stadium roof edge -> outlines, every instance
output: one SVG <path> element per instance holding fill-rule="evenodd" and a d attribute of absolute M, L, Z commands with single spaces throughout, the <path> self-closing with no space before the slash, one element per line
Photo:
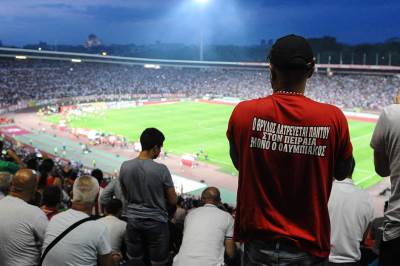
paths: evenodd
<path fill-rule="evenodd" d="M 156 59 L 132 57 L 114 56 L 109 55 L 105 56 L 98 54 L 79 53 L 50 51 L 28 49 L 14 48 L 10 48 L 0 47 L 0 52 L 6 52 L 10 54 L 17 55 L 25 55 L 32 58 L 39 59 L 37 55 L 46 56 L 48 60 L 50 56 L 59 56 L 58 59 L 64 58 L 70 56 L 69 60 L 73 58 L 79 58 L 83 60 L 88 59 L 96 59 L 104 61 L 111 60 L 121 60 L 127 62 L 148 63 L 157 63 L 182 64 L 187 65 L 192 64 L 206 66 L 213 65 L 218 66 L 222 65 L 229 66 L 256 67 L 261 67 L 265 68 L 269 66 L 269 63 L 257 62 L 236 62 L 214 61 L 205 61 L 183 60 Z M 5 56 L 8 54 L 0 54 L 0 56 Z"/>
<path fill-rule="evenodd" d="M 187 67 L 195 67 L 199 68 L 206 67 L 222 67 L 235 68 L 258 69 L 267 69 L 270 63 L 262 62 L 236 62 L 214 61 L 177 60 L 144 58 L 134 57 L 129 57 L 95 54 L 82 53 L 64 52 L 39 50 L 15 48 L 0 47 L 0 57 L 8 57 L 25 56 L 29 59 L 60 60 L 71 61 L 72 59 L 77 60 L 81 60 L 81 62 L 108 63 L 121 64 L 143 65 L 146 64 L 157 64 L 166 66 Z M 400 66 L 365 65 L 333 64 L 317 64 L 316 69 L 324 71 L 343 71 L 347 73 L 356 71 L 368 73 L 393 74 L 400 74 Z"/>

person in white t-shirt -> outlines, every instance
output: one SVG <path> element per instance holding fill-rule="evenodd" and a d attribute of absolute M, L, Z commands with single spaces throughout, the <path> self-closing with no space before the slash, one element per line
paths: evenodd
<path fill-rule="evenodd" d="M 380 115 L 372 136 L 370 145 L 374 150 L 374 160 L 375 170 L 377 174 L 383 177 L 390 176 L 391 187 L 388 207 L 384 214 L 383 237 L 380 247 L 379 258 L 379 262 L 381 266 L 396 266 L 400 265 L 400 258 L 399 254 L 400 246 L 400 144 L 400 122 L 400 95 L 395 96 L 395 103 L 384 108 Z"/>
<path fill-rule="evenodd" d="M 23 266 L 38 265 L 41 247 L 43 242 L 45 231 L 48 224 L 47 218 L 41 209 L 27 203 L 31 201 L 35 193 L 37 185 L 37 175 L 31 170 L 27 169 L 23 169 L 18 171 L 12 179 L 10 191 L 9 195 L 0 200 L 0 265 L 13 266 Z"/>
<path fill-rule="evenodd" d="M 173 266 L 217 266 L 224 265 L 224 250 L 229 257 L 234 257 L 235 246 L 232 238 L 233 234 L 233 226 L 234 222 L 232 216 L 228 213 L 219 209 L 217 206 L 220 202 L 220 193 L 218 189 L 214 187 L 207 187 L 202 193 L 201 199 L 204 205 L 188 213 L 185 220 L 183 239 L 179 252 L 174 259 Z"/>
<path fill-rule="evenodd" d="M 127 223 L 117 218 L 120 217 L 123 205 L 119 199 L 111 199 L 107 204 L 105 208 L 106 216 L 97 221 L 101 222 L 107 226 L 108 232 L 109 242 L 111 246 L 113 257 L 114 262 L 118 262 L 121 261 L 122 257 L 121 251 L 121 247 L 123 243 L 126 230 Z"/>
<path fill-rule="evenodd" d="M 374 216 L 374 209 L 372 199 L 369 193 L 357 187 L 351 178 L 355 166 L 355 162 L 353 158 L 353 163 L 347 178 L 341 181 L 334 180 L 328 204 L 328 208 L 330 217 L 331 229 L 331 249 L 329 257 L 329 265 L 353 264 L 357 265 L 361 258 L 360 244 L 365 238 L 370 224 Z"/>
<path fill-rule="evenodd" d="M 47 254 L 43 262 L 43 266 L 60 266 L 64 265 L 73 266 L 77 265 L 94 266 L 98 265 L 103 266 L 108 266 L 112 265 L 111 248 L 108 239 L 108 232 L 107 228 L 103 223 L 94 220 L 85 222 L 74 229 L 59 241 Z M 42 252 L 43 253 L 53 240 L 73 224 L 88 217 L 91 213 L 94 204 L 99 190 L 99 185 L 96 179 L 90 176 L 83 176 L 76 179 L 73 186 L 73 196 L 71 209 L 53 216 L 46 231 Z"/>

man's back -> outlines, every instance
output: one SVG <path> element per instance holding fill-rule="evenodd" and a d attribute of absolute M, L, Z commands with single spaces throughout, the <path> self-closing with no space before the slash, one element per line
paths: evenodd
<path fill-rule="evenodd" d="M 335 161 L 348 159 L 352 153 L 352 147 L 350 141 L 347 122 L 342 112 L 336 107 L 316 102 L 299 94 L 278 92 L 268 97 L 239 103 L 233 112 L 229 124 L 227 135 L 229 140 L 234 142 L 239 157 L 239 180 L 237 212 L 235 224 L 235 236 L 244 241 L 253 239 L 270 240 L 281 238 L 286 238 L 291 240 L 301 249 L 317 257 L 326 257 L 329 253 L 330 244 L 329 238 L 330 232 L 329 217 L 327 205 L 333 179 Z"/>
<path fill-rule="evenodd" d="M 36 266 L 40 257 L 41 245 L 43 241 L 45 232 L 48 222 L 47 218 L 43 212 L 37 207 L 28 204 L 19 198 L 11 196 L 7 196 L 0 201 L 0 265 L 14 266 L 34 265 Z"/>
<path fill-rule="evenodd" d="M 375 151 L 383 152 L 387 157 L 389 163 L 391 187 L 391 195 L 389 199 L 388 209 L 385 213 L 385 228 L 383 238 L 385 241 L 400 237 L 400 161 L 400 104 L 395 104 L 384 108 L 376 126 L 371 142 L 371 145 Z"/>
<path fill-rule="evenodd" d="M 102 218 L 97 221 L 101 222 L 107 226 L 108 232 L 109 240 L 111 247 L 113 251 L 120 251 L 124 238 L 126 230 L 126 225 L 128 224 L 124 221 L 123 221 L 112 215 L 108 215 L 108 216 Z"/>
<path fill-rule="evenodd" d="M 371 141 L 371 146 L 374 150 L 374 163 L 376 172 L 381 176 L 390 176 L 391 188 L 391 194 L 389 199 L 387 208 L 384 215 L 383 236 L 379 253 L 380 265 L 400 265 L 399 254 L 398 254 L 400 243 L 400 133 L 400 96 L 396 96 L 397 103 L 384 108 L 378 120 Z"/>
<path fill-rule="evenodd" d="M 125 186 L 127 191 L 127 197 L 128 205 L 127 214 L 129 218 L 153 219 L 154 220 L 163 222 L 167 222 L 168 218 L 166 199 L 165 192 L 165 188 L 174 186 L 168 169 L 165 165 L 154 162 L 152 159 L 143 160 L 143 159 L 136 158 L 125 162 L 121 165 L 120 178 L 121 185 Z"/>
<path fill-rule="evenodd" d="M 45 259 L 43 265 L 53 266 L 54 265 L 72 265 L 70 266 L 79 265 L 97 265 L 97 261 L 98 255 L 103 255 L 111 253 L 110 243 L 108 242 L 107 229 L 105 225 L 97 221 L 88 221 L 78 226 L 69 233 L 50 250 Z M 88 217 L 88 215 L 82 212 L 71 209 L 55 215 L 50 222 L 46 232 L 42 251 L 59 235 L 76 222 Z"/>
<path fill-rule="evenodd" d="M 331 252 L 329 258 L 329 262 L 340 263 L 349 263 L 359 261 L 361 257 L 360 244 L 362 241 L 368 227 L 373 218 L 374 214 L 372 199 L 368 193 L 356 187 L 353 183 L 351 179 L 346 179 L 342 181 L 335 181 L 333 185 L 331 194 L 328 205 L 331 223 Z"/>
<path fill-rule="evenodd" d="M 184 265 L 200 266 L 204 265 L 213 266 L 222 265 L 224 258 L 224 243 L 225 239 L 230 239 L 233 235 L 233 219 L 230 214 L 219 209 L 215 205 L 207 204 L 205 206 L 196 209 L 190 212 L 186 217 L 182 244 L 179 253 L 174 261 L 174 266 L 186 266 Z"/>

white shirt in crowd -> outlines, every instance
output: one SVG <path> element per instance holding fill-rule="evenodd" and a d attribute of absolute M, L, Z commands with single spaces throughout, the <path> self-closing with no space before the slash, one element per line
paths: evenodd
<path fill-rule="evenodd" d="M 38 207 L 31 205 L 16 197 L 11 196 L 7 196 L 0 201 L 0 265 L 14 266 L 22 266 L 37 265 L 40 258 L 40 254 L 46 228 L 48 224 L 48 220 L 43 211 Z"/>
<path fill-rule="evenodd" d="M 329 261 L 335 263 L 349 263 L 359 261 L 361 257 L 360 244 L 367 229 L 374 216 L 374 210 L 371 196 L 365 191 L 355 186 L 351 178 L 347 178 L 342 181 L 335 180 L 333 183 L 332 189 L 328 204 L 328 208 L 330 216 L 331 230 L 331 251 L 329 257 Z"/>
<path fill-rule="evenodd" d="M 78 265 L 93 266 L 97 266 L 97 256 L 109 254 L 112 251 L 107 237 L 108 232 L 106 227 L 104 224 L 97 221 L 87 221 L 74 229 L 70 232 L 49 251 L 43 263 L 44 266 L 64 265 L 73 266 Z M 55 238 L 76 222 L 88 217 L 87 213 L 70 209 L 53 216 L 46 231 L 42 252 Z"/>
<path fill-rule="evenodd" d="M 386 155 L 390 173 L 391 193 L 387 210 L 384 215 L 385 219 L 384 224 L 383 241 L 389 241 L 400 237 L 400 144 L 400 104 L 394 104 L 384 108 L 377 122 L 371 141 L 371 146 L 375 151 Z"/>
<path fill-rule="evenodd" d="M 120 251 L 120 249 L 124 240 L 124 236 L 126 231 L 126 227 L 127 223 L 123 221 L 112 215 L 108 215 L 108 216 L 102 218 L 97 221 L 101 222 L 106 225 L 106 226 L 108 230 L 108 236 L 109 242 L 113 251 Z"/>
<path fill-rule="evenodd" d="M 233 234 L 233 226 L 234 222 L 232 216 L 228 213 L 219 209 L 215 205 L 207 204 L 205 206 L 195 209 L 188 213 L 185 220 L 182 245 L 178 254 L 174 259 L 173 266 L 185 266 L 189 265 L 194 266 L 219 266 L 224 264 L 224 254 L 225 248 L 224 243 L 226 239 L 232 238 Z"/>

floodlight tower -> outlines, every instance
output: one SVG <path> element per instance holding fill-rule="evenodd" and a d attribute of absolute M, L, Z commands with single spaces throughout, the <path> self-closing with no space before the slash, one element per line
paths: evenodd
<path fill-rule="evenodd" d="M 205 25 L 201 24 L 200 35 L 200 43 L 199 56 L 199 60 L 202 61 L 203 61 L 204 57 L 204 26 Z M 203 17 L 204 8 L 206 4 L 210 1 L 208 0 L 193 0 L 200 6 L 201 12 L 201 16 Z"/>

